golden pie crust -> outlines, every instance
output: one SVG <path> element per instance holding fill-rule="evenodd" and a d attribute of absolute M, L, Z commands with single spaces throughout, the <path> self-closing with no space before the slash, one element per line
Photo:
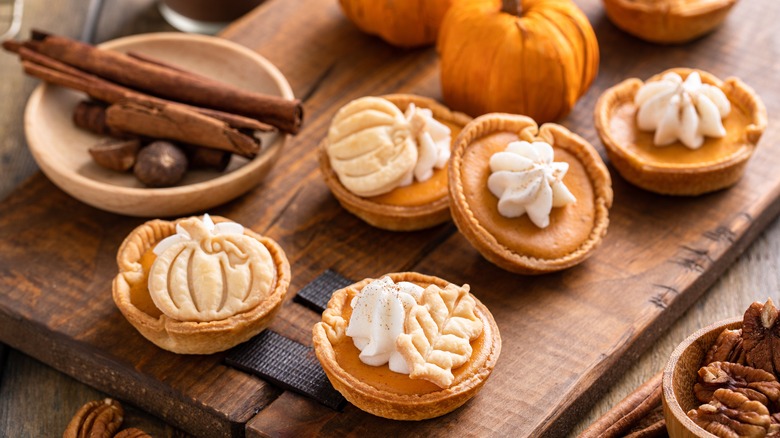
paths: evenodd
<path fill-rule="evenodd" d="M 609 172 L 596 151 L 587 141 L 562 126 L 550 123 L 539 126 L 530 117 L 495 113 L 479 117 L 466 126 L 457 140 L 450 163 L 449 176 L 452 216 L 459 230 L 486 259 L 504 269 L 521 274 L 540 274 L 557 271 L 576 265 L 590 256 L 600 243 L 608 228 L 608 209 L 612 206 L 613 195 Z M 498 199 L 487 189 L 487 180 L 490 175 L 489 159 L 493 153 L 504 150 L 508 143 L 517 140 L 544 141 L 553 146 L 556 161 L 569 162 L 569 170 L 562 181 L 577 199 L 577 203 L 553 209 L 550 215 L 550 225 L 545 228 L 537 228 L 526 215 L 516 218 L 505 218 L 498 213 Z"/>
<path fill-rule="evenodd" d="M 453 370 L 455 378 L 451 386 L 445 389 L 425 380 L 410 379 L 407 375 L 392 372 L 387 365 L 376 367 L 363 364 L 358 358 L 359 352 L 350 338 L 346 336 L 346 327 L 351 315 L 351 299 L 365 286 L 375 279 L 368 278 L 335 292 L 331 298 L 322 320 L 313 327 L 313 342 L 316 355 L 333 386 L 349 401 L 362 410 L 381 417 L 399 420 L 423 420 L 443 415 L 452 411 L 464 404 L 480 390 L 491 373 L 500 354 L 501 340 L 499 330 L 489 310 L 475 296 L 476 305 L 475 312 L 483 324 L 482 334 L 471 342 L 473 354 L 466 364 Z M 407 281 L 425 287 L 432 284 L 444 288 L 450 283 L 440 278 L 411 272 L 387 274 L 394 282 Z"/>
<path fill-rule="evenodd" d="M 608 18 L 618 27 L 624 31 L 646 41 L 664 44 L 674 44 L 687 42 L 710 32 L 722 23 L 737 0 L 604 0 L 604 5 Z"/>
<path fill-rule="evenodd" d="M 118 273 L 112 284 L 113 298 L 117 306 L 128 321 L 146 338 L 161 348 L 180 354 L 208 354 L 226 350 L 253 337 L 268 326 L 283 303 L 290 281 L 290 265 L 281 247 L 273 240 L 258 234 L 245 227 L 244 235 L 256 239 L 268 249 L 277 272 L 270 292 L 256 307 L 221 320 L 202 322 L 176 320 L 162 313 L 155 305 L 150 295 L 147 284 L 148 274 L 156 256 L 151 250 L 163 239 L 176 233 L 175 226 L 181 219 L 174 221 L 152 220 L 136 228 L 125 238 L 117 254 Z M 222 217 L 212 216 L 214 223 L 230 221 Z"/>
<path fill-rule="evenodd" d="M 727 133 L 724 138 L 705 137 L 704 143 L 699 149 L 691 150 L 678 141 L 668 146 L 656 147 L 653 143 L 653 132 L 640 131 L 637 127 L 634 97 L 643 84 L 641 80 L 634 78 L 626 80 L 604 92 L 600 97 L 595 108 L 595 125 L 611 162 L 624 179 L 641 188 L 661 194 L 693 196 L 725 188 L 734 184 L 741 178 L 746 165 L 767 125 L 766 108 L 754 90 L 735 77 L 723 81 L 704 71 L 685 68 L 673 68 L 649 78 L 647 82 L 659 80 L 666 74 L 672 72 L 679 74 L 684 79 L 694 71 L 698 71 L 703 82 L 720 88 L 731 103 L 731 111 L 722 121 Z"/>
<path fill-rule="evenodd" d="M 387 194 L 371 197 L 361 197 L 354 194 L 344 187 L 331 165 L 326 150 L 329 141 L 326 137 L 320 144 L 318 154 L 321 172 L 328 187 L 343 207 L 374 227 L 395 231 L 409 231 L 427 228 L 446 222 L 450 218 L 446 169 L 437 169 L 431 179 L 422 183 L 416 182 L 409 186 L 397 188 Z M 458 133 L 472 118 L 464 114 L 452 111 L 432 99 L 408 94 L 395 94 L 380 96 L 395 104 L 403 113 L 412 102 L 418 107 L 432 109 L 434 119 L 450 127 L 454 141 Z"/>

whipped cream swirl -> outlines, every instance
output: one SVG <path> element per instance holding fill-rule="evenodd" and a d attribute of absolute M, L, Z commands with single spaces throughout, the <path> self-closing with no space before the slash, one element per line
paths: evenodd
<path fill-rule="evenodd" d="M 244 227 L 238 223 L 232 222 L 223 222 L 215 224 L 208 214 L 204 214 L 202 220 L 206 230 L 213 235 L 225 235 L 229 234 L 238 235 L 243 235 L 244 231 Z M 190 234 L 180 224 L 176 224 L 176 233 L 163 239 L 157 244 L 153 250 L 155 255 L 160 256 L 167 249 L 177 243 L 192 240 Z"/>
<path fill-rule="evenodd" d="M 432 110 L 418 107 L 411 102 L 404 114 L 418 148 L 418 157 L 415 165 L 401 182 L 400 186 L 410 185 L 413 181 L 424 182 L 432 177 L 435 169 L 441 169 L 446 166 L 451 154 L 450 146 L 451 142 L 451 131 L 449 127 L 433 118 Z"/>
<path fill-rule="evenodd" d="M 721 119 L 729 114 L 731 107 L 729 100 L 720 88 L 707 84 L 703 84 L 699 73 L 694 71 L 683 81 L 680 75 L 672 72 L 665 74 L 661 80 L 646 83 L 640 88 L 635 97 L 634 102 L 639 109 L 637 115 L 637 123 L 640 130 L 647 131 L 655 131 L 653 143 L 657 146 L 668 145 L 678 140 L 691 149 L 697 149 L 702 146 L 705 136 L 717 138 L 725 137 L 726 132 Z"/>
<path fill-rule="evenodd" d="M 396 348 L 396 338 L 404 332 L 404 322 L 407 310 L 418 302 L 424 289 L 410 282 L 400 282 L 396 284 L 387 276 L 368 284 L 353 298 L 351 304 L 353 311 L 346 332 L 347 336 L 352 337 L 354 345 L 361 351 L 359 358 L 363 363 L 373 366 L 380 366 L 388 363 L 390 370 L 397 373 L 410 374 L 409 366 Z"/>
<path fill-rule="evenodd" d="M 492 155 L 490 159 L 491 174 L 488 179 L 488 187 L 491 193 L 499 198 L 498 211 L 504 217 L 513 218 L 528 214 L 530 220 L 539 228 L 546 228 L 550 221 L 549 215 L 553 207 L 560 207 L 576 202 L 575 198 L 562 181 L 569 167 L 567 162 L 553 162 L 553 148 L 549 143 L 537 141 L 532 143 L 525 141 L 516 141 L 508 144 L 505 150 Z"/>

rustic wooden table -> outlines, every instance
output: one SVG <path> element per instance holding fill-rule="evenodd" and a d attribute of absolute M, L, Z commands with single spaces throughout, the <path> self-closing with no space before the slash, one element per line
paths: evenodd
<path fill-rule="evenodd" d="M 765 300 L 769 295 L 779 302 L 780 224 L 775 220 L 699 301 L 662 335 L 613 385 L 606 395 L 587 412 L 579 412 L 582 420 L 570 433 L 575 435 L 637 386 L 660 370 L 674 347 L 690 333 L 717 320 L 739 315 L 754 300 Z M 0 386 L 0 436 L 58 436 L 75 411 L 84 403 L 105 396 L 93 389 L 15 350 L 9 350 L 4 366 Z M 36 172 L 37 168 L 26 148 L 23 130 L 23 110 L 27 97 L 38 81 L 22 76 L 17 58 L 0 53 L 0 176 L 0 200 L 5 198 L 21 182 Z M 125 0 L 121 2 L 106 2 L 97 33 L 97 42 L 135 33 L 172 30 L 162 19 L 156 9 L 155 0 Z M 86 14 L 87 2 L 82 0 L 66 0 L 55 2 L 26 0 L 22 34 L 34 27 L 74 37 L 80 34 Z M 156 436 L 174 436 L 179 432 L 153 416 L 131 407 L 126 424 L 141 427 Z M 774 69 L 766 74 L 779 75 L 780 43 L 776 37 L 766 49 L 766 56 L 775 59 Z M 596 31 L 607 29 L 611 35 L 616 33 L 601 11 L 589 14 L 590 20 L 600 23 Z M 575 0 L 592 7 L 597 0 Z M 736 23 L 727 22 L 725 31 Z"/>

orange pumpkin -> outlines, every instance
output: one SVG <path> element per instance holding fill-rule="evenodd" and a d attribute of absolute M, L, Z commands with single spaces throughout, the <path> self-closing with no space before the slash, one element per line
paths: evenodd
<path fill-rule="evenodd" d="M 435 42 L 438 34 L 441 21 L 453 0 L 339 0 L 341 7 L 348 19 L 364 32 L 378 36 L 390 44 L 401 47 L 413 47 L 431 44 Z"/>
<path fill-rule="evenodd" d="M 587 90 L 597 74 L 599 58 L 598 44 L 592 28 L 583 12 L 570 0 L 523 0 L 521 8 L 516 0 L 468 0 L 453 3 L 442 24 L 438 44 L 441 61 L 441 82 L 444 100 L 451 108 L 476 116 L 490 112 L 505 112 L 526 115 L 541 123 L 560 119 L 568 113 L 577 101 Z"/>

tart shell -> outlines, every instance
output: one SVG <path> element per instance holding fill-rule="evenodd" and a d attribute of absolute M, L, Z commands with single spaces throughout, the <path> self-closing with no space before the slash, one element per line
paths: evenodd
<path fill-rule="evenodd" d="M 728 187 L 736 183 L 742 177 L 746 165 L 767 125 L 766 110 L 763 103 L 754 90 L 736 78 L 729 78 L 723 81 L 705 71 L 698 71 L 704 83 L 716 86 L 722 90 L 733 106 L 749 115 L 750 123 L 745 129 L 745 135 L 735 153 L 706 162 L 691 164 L 678 164 L 660 165 L 647 162 L 620 142 L 610 127 L 610 122 L 618 106 L 633 102 L 635 94 L 643 84 L 641 80 L 634 78 L 626 80 L 604 92 L 595 105 L 595 126 L 604 145 L 609 159 L 624 179 L 641 188 L 660 194 L 693 196 L 714 191 Z M 686 68 L 673 68 L 652 77 L 647 82 L 658 80 L 667 73 L 677 73 L 684 79 L 695 70 Z"/>
<path fill-rule="evenodd" d="M 695 39 L 713 30 L 722 23 L 737 0 L 690 0 L 679 2 L 666 1 L 604 0 L 605 9 L 609 20 L 622 30 L 641 39 L 651 42 L 663 44 L 679 44 Z"/>
<path fill-rule="evenodd" d="M 530 117 L 499 113 L 491 113 L 474 119 L 461 133 L 456 142 L 450 163 L 449 182 L 452 216 L 459 230 L 475 248 L 489 261 L 506 270 L 516 273 L 534 275 L 558 271 L 579 264 L 592 254 L 600 244 L 609 224 L 608 211 L 612 204 L 613 196 L 609 172 L 596 151 L 587 141 L 562 126 L 550 123 L 539 126 Z M 539 258 L 520 253 L 500 243 L 477 219 L 464 189 L 464 156 L 471 143 L 482 137 L 501 132 L 515 132 L 521 140 L 533 141 L 539 137 L 575 156 L 583 165 L 593 187 L 595 216 L 593 227 L 584 242 L 574 251 L 557 258 Z M 566 138 L 566 142 L 556 142 L 554 138 Z"/>
<path fill-rule="evenodd" d="M 313 327 L 313 342 L 316 355 L 331 383 L 347 400 L 362 410 L 381 417 L 398 420 L 422 420 L 437 417 L 455 410 L 477 394 L 493 370 L 501 350 L 501 337 L 497 326 L 489 310 L 475 297 L 476 305 L 475 312 L 483 321 L 483 335 L 489 342 L 483 342 L 482 347 L 474 351 L 471 358 L 463 367 L 468 367 L 463 375 L 456 379 L 451 387 L 424 394 L 401 395 L 378 389 L 356 378 L 339 364 L 333 346 L 336 342 L 352 342 L 346 335 L 346 322 L 341 316 L 349 293 L 358 291 L 375 279 L 368 278 L 333 293 L 322 320 Z M 440 278 L 412 272 L 386 274 L 395 282 L 405 281 L 412 282 L 424 287 L 431 284 L 444 288 L 450 283 Z"/>
<path fill-rule="evenodd" d="M 345 188 L 341 183 L 331 165 L 326 151 L 328 143 L 327 136 L 320 144 L 318 150 L 318 156 L 321 172 L 327 185 L 342 207 L 371 225 L 383 229 L 394 231 L 411 231 L 429 228 L 450 220 L 449 200 L 446 195 L 429 204 L 414 206 L 401 206 L 378 203 L 366 198 L 357 196 Z M 414 95 L 404 94 L 380 96 L 395 104 L 403 113 L 411 102 L 420 107 L 432 110 L 434 118 L 440 121 L 445 121 L 463 127 L 472 119 L 463 113 L 452 111 L 432 99 Z"/>
<path fill-rule="evenodd" d="M 152 220 L 138 227 L 129 234 L 121 245 L 117 255 L 119 271 L 112 284 L 113 298 L 117 306 L 127 320 L 132 325 L 148 340 L 163 349 L 182 354 L 209 354 L 226 350 L 249 339 L 264 330 L 271 322 L 283 303 L 291 278 L 289 262 L 280 246 L 273 240 L 258 234 L 245 227 L 244 234 L 256 239 L 266 247 L 271 255 L 276 271 L 276 278 L 271 292 L 259 305 L 246 312 L 240 313 L 222 320 L 206 322 L 180 321 L 162 314 L 158 317 L 145 312 L 132 301 L 132 287 L 143 281 L 146 277 L 141 261 L 142 256 L 164 238 L 175 233 L 175 225 L 180 219 L 175 221 Z M 229 221 L 223 217 L 211 216 L 215 223 Z"/>

